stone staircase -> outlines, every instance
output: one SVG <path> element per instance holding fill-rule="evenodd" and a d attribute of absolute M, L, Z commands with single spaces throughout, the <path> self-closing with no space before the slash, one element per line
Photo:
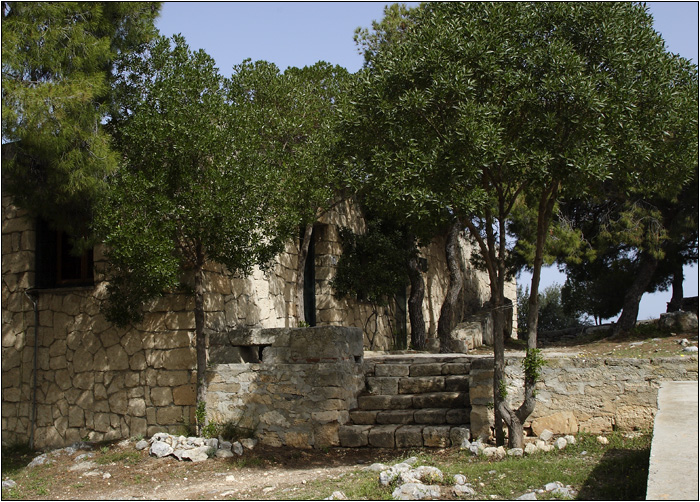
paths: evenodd
<path fill-rule="evenodd" d="M 366 388 L 358 397 L 358 407 L 350 411 L 350 422 L 339 429 L 340 444 L 344 447 L 374 447 L 389 448 L 444 447 L 461 444 L 463 438 L 469 438 L 469 421 L 470 409 L 468 376 L 470 368 L 470 357 L 460 354 L 421 354 L 373 355 L 365 353 L 364 367 Z"/>

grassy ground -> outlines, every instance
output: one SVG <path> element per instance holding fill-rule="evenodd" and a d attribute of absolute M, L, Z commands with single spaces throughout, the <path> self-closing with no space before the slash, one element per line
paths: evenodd
<path fill-rule="evenodd" d="M 451 487 L 454 474 L 464 474 L 477 492 L 475 499 L 513 499 L 527 492 L 543 488 L 545 484 L 555 481 L 572 486 L 579 494 L 577 498 L 585 500 L 645 500 L 651 434 L 624 435 L 615 433 L 607 437 L 611 442 L 607 445 L 600 445 L 592 435 L 580 435 L 576 445 L 570 445 L 564 450 L 537 454 L 520 458 L 510 457 L 500 461 L 493 461 L 473 456 L 468 452 L 451 449 L 438 452 L 427 450 L 406 453 L 403 458 L 418 456 L 420 465 L 430 465 L 440 468 L 445 475 L 443 485 Z M 390 499 L 394 487 L 379 486 L 377 473 L 358 470 L 336 480 L 311 483 L 287 495 L 293 500 L 323 499 L 336 490 L 344 492 L 349 499 Z M 541 500 L 558 497 L 545 493 L 536 495 Z M 446 488 L 446 499 L 451 495 Z"/>
<path fill-rule="evenodd" d="M 394 487 L 381 487 L 377 473 L 365 471 L 364 467 L 376 461 L 392 465 L 412 456 L 418 457 L 420 465 L 430 465 L 440 468 L 445 475 L 441 499 L 456 499 L 450 488 L 454 474 L 463 474 L 476 491 L 475 500 L 513 499 L 529 491 L 540 489 L 554 480 L 572 486 L 582 500 L 643 500 L 645 496 L 651 434 L 608 434 L 609 445 L 600 445 L 592 435 L 579 434 L 577 443 L 563 450 L 498 461 L 473 456 L 468 452 L 453 448 L 442 450 L 423 449 L 414 451 L 332 449 L 328 451 L 306 451 L 298 458 L 293 458 L 287 449 L 268 449 L 254 450 L 247 459 L 212 460 L 199 464 L 170 461 L 148 457 L 145 451 L 136 453 L 129 449 L 107 448 L 96 450 L 92 460 L 113 474 L 111 478 L 85 477 L 67 471 L 73 460 L 66 456 L 52 464 L 29 468 L 25 467 L 33 455 L 21 449 L 3 449 L 2 478 L 16 480 L 17 487 L 2 490 L 2 499 L 30 499 L 159 498 L 153 491 L 153 485 L 185 481 L 176 493 L 179 499 L 288 499 L 292 500 L 323 499 L 335 491 L 343 491 L 349 499 L 389 500 Z M 209 492 L 196 488 L 221 486 L 223 475 L 233 475 L 239 490 L 247 477 L 251 479 L 250 489 L 226 493 L 224 487 Z M 315 474 L 322 465 L 336 465 L 341 458 L 349 466 L 337 474 L 320 480 Z M 296 468 L 293 482 L 267 488 L 289 468 Z M 558 497 L 546 493 L 538 494 L 538 500 Z M 289 462 L 281 460 L 286 455 Z"/>

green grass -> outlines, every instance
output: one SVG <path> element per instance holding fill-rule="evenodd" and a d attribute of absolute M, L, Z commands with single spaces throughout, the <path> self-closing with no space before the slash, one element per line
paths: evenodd
<path fill-rule="evenodd" d="M 580 434 L 575 445 L 570 445 L 564 450 L 519 457 L 508 457 L 500 461 L 471 456 L 469 452 L 453 450 L 439 454 L 425 450 L 415 453 L 419 460 L 418 465 L 430 465 L 440 468 L 444 475 L 443 486 L 451 486 L 454 474 L 464 474 L 477 493 L 476 499 L 513 499 L 527 492 L 543 488 L 545 484 L 555 481 L 571 486 L 580 493 L 577 498 L 589 500 L 644 500 L 645 496 L 651 435 L 647 433 L 637 437 L 626 437 L 618 432 L 608 436 L 609 445 L 599 445 L 594 435 Z M 312 482 L 298 490 L 284 495 L 293 499 L 322 499 L 337 490 L 345 493 L 349 499 L 391 499 L 392 487 L 382 487 L 378 481 L 378 474 L 359 470 L 338 479 Z M 539 500 L 561 498 L 556 495 L 545 493 L 537 494 Z M 407 454 L 401 460 L 413 455 Z"/>

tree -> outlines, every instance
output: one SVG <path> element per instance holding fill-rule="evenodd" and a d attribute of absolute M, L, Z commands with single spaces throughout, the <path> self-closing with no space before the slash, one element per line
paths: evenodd
<path fill-rule="evenodd" d="M 465 225 L 480 251 L 490 278 L 495 330 L 494 355 L 494 394 L 497 440 L 502 443 L 500 418 L 507 423 L 511 447 L 522 446 L 522 424 L 535 407 L 535 383 L 542 360 L 537 350 L 538 293 L 541 269 L 557 203 L 569 193 L 585 193 L 615 171 L 637 176 L 629 167 L 645 161 L 650 149 L 663 135 L 654 119 L 641 128 L 649 113 L 639 97 L 650 98 L 653 91 L 642 92 L 643 88 L 662 89 L 668 56 L 644 6 L 627 4 L 495 3 L 433 3 L 414 9 L 399 44 L 382 44 L 371 56 L 371 63 L 360 77 L 363 93 L 354 97 L 358 115 L 351 120 L 382 140 L 369 145 L 363 159 L 373 168 L 364 175 L 367 183 L 386 183 L 395 195 L 389 199 L 413 202 L 414 214 L 447 209 Z M 523 201 L 536 215 L 535 231 L 528 236 L 532 249 L 527 355 L 525 359 L 525 400 L 515 411 L 507 405 L 503 372 L 504 282 L 512 272 L 507 230 L 515 206 Z M 654 100 L 657 108 L 668 103 Z"/>
<path fill-rule="evenodd" d="M 242 99 L 234 104 L 245 114 L 247 127 L 257 131 L 261 141 L 260 161 L 276 165 L 281 175 L 281 192 L 286 197 L 287 213 L 293 214 L 302 230 L 299 258 L 297 264 L 295 304 L 298 323 L 306 322 L 304 311 L 304 269 L 314 224 L 338 198 L 339 189 L 337 165 L 333 157 L 334 145 L 338 140 L 335 124 L 338 118 L 338 109 L 343 106 L 346 88 L 351 77 L 344 68 L 323 62 L 302 68 L 290 67 L 282 74 L 274 64 L 261 61 L 256 62 L 246 61 L 235 68 L 233 83 Z"/>
<path fill-rule="evenodd" d="M 94 202 L 103 186 L 104 177 L 116 169 L 119 160 L 102 125 L 109 113 L 114 60 L 121 54 L 137 50 L 156 35 L 154 23 L 160 3 L 93 2 L 2 2 L 2 140 L 14 142 L 14 159 L 2 168 L 7 174 L 7 187 L 17 204 L 75 236 L 85 236 Z"/>
<path fill-rule="evenodd" d="M 206 265 L 212 262 L 225 266 L 229 273 L 249 274 L 253 265 L 266 265 L 281 248 L 283 239 L 289 235 L 290 223 L 279 208 L 282 200 L 276 185 L 276 166 L 257 162 L 262 142 L 233 105 L 229 95 L 239 90 L 219 74 L 212 59 L 202 51 L 192 52 L 182 37 L 176 36 L 171 40 L 161 37 L 151 44 L 146 54 L 128 55 L 120 61 L 118 87 L 123 105 L 121 113 L 113 117 L 111 124 L 118 147 L 124 156 L 122 168 L 110 180 L 108 197 L 98 212 L 98 232 L 106 241 L 110 266 L 108 318 L 119 324 L 140 319 L 143 301 L 178 287 L 183 273 L 193 274 L 197 367 L 197 401 L 203 401 L 206 363 L 204 289 Z"/>
<path fill-rule="evenodd" d="M 554 284 L 544 288 L 543 292 L 539 293 L 540 297 L 538 301 L 539 312 L 538 315 L 538 324 L 539 332 L 545 332 L 577 327 L 587 325 L 580 318 L 579 312 L 575 312 L 567 311 L 566 307 L 563 301 L 564 293 L 564 288 L 558 284 Z M 528 289 L 518 285 L 517 289 L 518 319 L 519 336 L 522 332 L 524 338 L 527 338 L 527 323 L 529 303 L 529 293 Z"/>
<path fill-rule="evenodd" d="M 416 257 L 417 249 L 406 246 L 406 230 L 393 222 L 384 220 L 371 213 L 365 213 L 366 229 L 363 234 L 354 234 L 351 229 L 341 228 L 340 234 L 343 246 L 343 252 L 339 259 L 335 276 L 331 284 L 337 296 L 341 298 L 348 297 L 371 304 L 373 312 L 366 321 L 365 330 L 370 340 L 370 349 L 373 349 L 376 332 L 371 337 L 369 326 L 373 318 L 376 325 L 380 307 L 388 308 L 398 291 L 404 290 L 408 281 L 408 262 Z M 406 349 L 406 342 L 397 338 L 393 340 L 395 345 Z"/>

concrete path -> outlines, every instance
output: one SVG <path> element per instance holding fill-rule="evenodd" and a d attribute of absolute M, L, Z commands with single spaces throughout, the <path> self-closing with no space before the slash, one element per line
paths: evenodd
<path fill-rule="evenodd" d="M 646 500 L 698 500 L 698 381 L 674 382 L 668 381 L 661 384 L 658 395 L 658 411 L 655 418 L 649 466 L 649 471 Z"/>

